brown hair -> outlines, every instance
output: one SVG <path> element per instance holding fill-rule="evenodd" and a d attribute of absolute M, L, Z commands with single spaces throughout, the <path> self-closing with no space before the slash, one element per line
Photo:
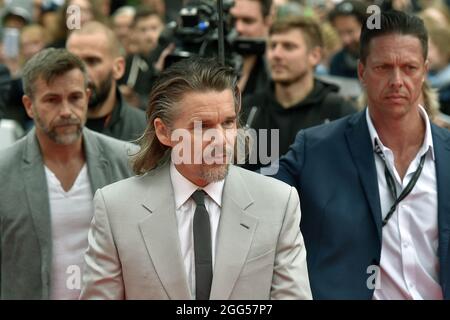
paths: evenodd
<path fill-rule="evenodd" d="M 137 23 L 141 20 L 147 19 L 147 18 L 155 16 L 159 18 L 162 24 L 163 23 L 164 25 L 165 20 L 163 16 L 155 9 L 149 6 L 141 6 L 136 9 L 131 26 L 132 28 L 136 27 Z"/>
<path fill-rule="evenodd" d="M 319 25 L 315 19 L 311 17 L 295 16 L 286 16 L 286 17 L 275 20 L 271 27 L 270 26 L 269 35 L 283 33 L 292 29 L 299 29 L 301 30 L 307 44 L 310 49 L 316 47 L 323 47 L 323 38 L 321 29 Z"/>
<path fill-rule="evenodd" d="M 43 79 L 48 84 L 56 77 L 64 74 L 74 69 L 79 69 L 84 75 L 85 88 L 87 88 L 87 74 L 85 66 L 81 59 L 80 60 L 77 56 L 64 49 L 47 48 L 37 53 L 25 64 L 23 71 L 22 80 L 24 92 L 28 97 L 33 98 L 35 88 L 34 87 L 36 80 Z"/>

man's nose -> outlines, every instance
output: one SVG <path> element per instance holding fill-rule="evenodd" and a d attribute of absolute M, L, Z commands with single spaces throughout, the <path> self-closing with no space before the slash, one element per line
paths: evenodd
<path fill-rule="evenodd" d="M 64 118 L 68 118 L 71 117 L 72 111 L 71 107 L 68 101 L 67 100 L 63 100 L 61 104 L 62 104 L 61 107 L 60 112 L 60 116 Z"/>
<path fill-rule="evenodd" d="M 399 68 L 393 68 L 393 69 L 390 75 L 390 86 L 397 89 L 401 87 L 402 87 L 402 76 Z"/>
<path fill-rule="evenodd" d="M 274 44 L 269 50 L 271 55 L 274 57 L 278 57 L 277 58 L 281 56 L 283 49 L 282 51 L 282 46 L 277 44 Z"/>
<path fill-rule="evenodd" d="M 347 46 L 351 44 L 352 40 L 351 36 L 348 34 L 346 33 L 341 35 L 341 39 L 344 46 Z"/>
<path fill-rule="evenodd" d="M 240 20 L 236 20 L 235 23 L 235 28 L 237 32 L 239 35 L 240 36 L 245 36 L 245 28 L 244 23 Z"/>

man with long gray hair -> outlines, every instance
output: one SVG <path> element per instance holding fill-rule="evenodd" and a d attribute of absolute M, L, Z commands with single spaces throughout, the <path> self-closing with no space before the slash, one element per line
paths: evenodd
<path fill-rule="evenodd" d="M 150 96 L 147 128 L 140 140 L 141 150 L 135 157 L 134 170 L 137 176 L 98 190 L 96 197 L 96 210 L 89 237 L 89 247 L 85 257 L 86 265 L 81 298 L 89 299 L 311 299 L 306 262 L 306 252 L 299 228 L 300 216 L 298 195 L 295 189 L 277 181 L 230 165 L 237 133 L 237 117 L 240 107 L 240 96 L 233 70 L 209 59 L 192 58 L 173 65 L 164 71 L 154 86 Z"/>

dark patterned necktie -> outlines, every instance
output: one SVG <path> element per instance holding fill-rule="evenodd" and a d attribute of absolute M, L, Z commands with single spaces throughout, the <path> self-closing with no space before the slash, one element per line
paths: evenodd
<path fill-rule="evenodd" d="M 205 206 L 205 192 L 199 189 L 193 193 L 191 197 L 196 202 L 196 207 L 194 215 L 193 226 L 195 260 L 196 300 L 209 300 L 212 280 L 212 261 L 211 238 L 210 222 L 208 213 Z"/>

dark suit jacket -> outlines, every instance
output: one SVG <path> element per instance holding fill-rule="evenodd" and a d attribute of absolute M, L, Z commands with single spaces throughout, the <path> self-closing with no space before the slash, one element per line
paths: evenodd
<path fill-rule="evenodd" d="M 50 273 L 52 254 L 52 244 L 49 201 L 47 186 L 43 162 L 39 145 L 33 129 L 29 134 L 10 147 L 0 151 L 0 299 L 49 299 Z M 130 144 L 95 133 L 85 128 L 83 132 L 83 140 L 92 192 L 106 185 L 132 175 L 128 164 L 128 153 L 137 147 Z"/>
<path fill-rule="evenodd" d="M 326 125 L 300 131 L 287 154 L 280 159 L 280 166 L 276 177 L 297 188 L 299 192 L 302 214 L 301 227 L 308 253 L 307 259 L 313 299 L 372 299 L 373 291 L 368 288 L 366 282 L 371 274 L 367 272 L 368 265 L 378 265 L 380 260 L 382 239 L 382 225 L 379 193 L 373 149 L 364 111 L 333 122 Z M 449 247 L 450 227 L 450 198 L 448 192 L 450 184 L 450 131 L 431 125 L 434 146 L 438 193 L 438 210 L 440 281 L 445 299 L 450 299 L 449 279 L 450 275 Z"/>

